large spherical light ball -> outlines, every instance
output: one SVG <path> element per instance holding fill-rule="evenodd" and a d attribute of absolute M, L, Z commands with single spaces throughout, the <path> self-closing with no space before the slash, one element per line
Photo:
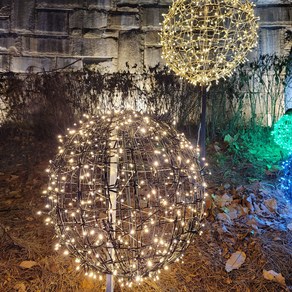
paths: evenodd
<path fill-rule="evenodd" d="M 168 66 L 178 75 L 186 79 L 195 84 L 205 85 L 222 77 L 230 76 L 234 70 L 239 64 L 244 62 L 247 54 L 257 44 L 257 19 L 254 14 L 253 8 L 253 4 L 246 0 L 197 0 L 193 1 L 187 0 L 178 0 L 173 3 L 164 19 L 161 36 L 162 52 L 164 58 Z"/>
<path fill-rule="evenodd" d="M 275 124 L 272 133 L 275 143 L 276 143 L 282 148 L 289 151 L 292 150 L 292 114 L 290 113 L 291 114 L 286 114 L 281 117 Z"/>
<path fill-rule="evenodd" d="M 49 221 L 54 224 L 60 242 L 57 247 L 65 247 L 65 253 L 70 253 L 76 257 L 76 261 L 95 278 L 97 273 L 112 274 L 130 283 L 148 276 L 155 277 L 157 272 L 168 264 L 180 258 L 195 234 L 199 232 L 203 213 L 204 184 L 198 160 L 198 150 L 180 134 L 166 124 L 132 111 L 110 112 L 83 122 L 68 133 L 67 137 L 60 137 L 61 144 L 59 152 L 51 164 L 49 171 L 50 181 L 47 192 L 49 200 L 50 217 Z"/>
<path fill-rule="evenodd" d="M 280 180 L 281 185 L 281 189 L 283 190 L 285 197 L 288 201 L 292 202 L 292 156 L 290 153 L 290 157 L 287 160 L 283 162 L 282 167 L 282 174 Z"/>

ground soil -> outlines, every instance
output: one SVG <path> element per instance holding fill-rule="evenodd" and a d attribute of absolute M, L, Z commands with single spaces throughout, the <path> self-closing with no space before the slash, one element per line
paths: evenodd
<path fill-rule="evenodd" d="M 125 289 L 116 285 L 115 291 L 167 291 L 171 292 L 184 291 L 241 291 L 275 292 L 282 291 L 292 291 L 292 231 L 288 228 L 292 222 L 292 213 L 273 181 L 256 182 L 252 185 L 232 184 L 221 179 L 219 173 L 215 174 L 216 180 L 206 178 L 209 183 L 205 225 L 202 236 L 197 236 L 187 251 L 183 262 L 171 265 L 170 270 L 162 272 L 158 282 L 147 280 L 140 285 Z M 49 291 L 77 292 L 88 291 L 105 291 L 105 280 L 93 280 L 76 271 L 73 260 L 54 251 L 53 246 L 56 241 L 53 229 L 44 225 L 44 217 L 37 215 L 37 211 L 43 209 L 44 203 L 42 192 L 48 180 L 45 170 L 57 147 L 54 138 L 40 141 L 29 131 L 12 130 L 1 132 L 0 147 L 0 292 Z M 244 253 L 246 257 L 244 263 L 237 269 L 227 272 L 225 268 L 226 263 L 233 253 L 238 251 Z M 272 271 L 283 276 L 284 280 L 276 276 L 268 281 L 263 275 L 263 270 Z"/>

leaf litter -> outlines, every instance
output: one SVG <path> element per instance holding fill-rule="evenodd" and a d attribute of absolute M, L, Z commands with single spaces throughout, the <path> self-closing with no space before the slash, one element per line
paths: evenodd
<path fill-rule="evenodd" d="M 256 182 L 251 185 L 239 185 L 232 186 L 221 179 L 221 184 L 209 177 L 208 197 L 206 203 L 206 217 L 203 235 L 196 237 L 184 256 L 183 262 L 172 264 L 169 270 L 161 272 L 159 281 L 154 282 L 147 278 L 139 287 L 123 289 L 116 284 L 115 291 L 167 291 L 171 292 L 190 291 L 221 291 L 268 291 L 292 291 L 292 256 L 291 207 L 287 204 L 274 182 Z M 36 216 L 37 211 L 43 208 L 44 202 L 40 194 L 48 181 L 44 171 L 56 148 L 51 141 L 38 141 L 29 135 L 13 136 L 0 140 L 0 194 L 1 198 L 0 213 L 0 291 L 38 292 L 47 291 L 82 292 L 105 291 L 105 280 L 93 280 L 75 269 L 74 260 L 69 257 L 65 257 L 53 250 L 55 240 L 52 228 L 46 228 L 41 217 Z"/>

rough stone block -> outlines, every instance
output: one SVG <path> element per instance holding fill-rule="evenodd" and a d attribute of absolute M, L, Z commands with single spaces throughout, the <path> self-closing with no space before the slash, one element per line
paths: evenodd
<path fill-rule="evenodd" d="M 63 58 L 57 57 L 57 59 L 56 68 L 61 69 L 63 68 L 69 70 L 82 70 L 83 68 L 83 63 L 81 59 L 71 58 Z"/>
<path fill-rule="evenodd" d="M 270 23 L 273 22 L 292 22 L 291 18 L 292 12 L 292 7 L 291 5 L 289 6 L 285 6 L 267 7 L 269 6 L 261 7 L 257 7 L 255 10 L 256 14 L 260 17 L 260 22 Z"/>
<path fill-rule="evenodd" d="M 288 41 L 284 41 L 282 54 L 285 56 L 289 56 L 291 51 L 292 45 L 292 40 L 286 40 Z M 292 68 L 291 69 L 292 71 Z"/>
<path fill-rule="evenodd" d="M 83 28 L 95 29 L 98 28 L 103 28 L 107 26 L 107 14 L 102 12 L 94 11 L 86 11 L 83 20 Z"/>
<path fill-rule="evenodd" d="M 5 33 L 9 32 L 10 28 L 10 22 L 9 18 L 1 18 L 0 16 L 0 32 L 7 32 Z"/>
<path fill-rule="evenodd" d="M 68 54 L 70 50 L 70 44 L 68 39 L 47 38 L 29 37 L 23 37 L 23 48 L 24 52 L 29 53 L 38 54 L 43 54 L 45 53 L 50 54 L 54 53 L 55 54 Z"/>
<path fill-rule="evenodd" d="M 281 36 L 282 30 L 280 29 L 276 29 L 262 28 L 260 31 L 260 54 L 264 55 L 265 54 L 276 54 L 281 55 L 281 42 L 282 38 Z"/>
<path fill-rule="evenodd" d="M 125 13 L 139 13 L 140 10 L 138 6 L 134 7 L 136 6 L 131 7 L 125 6 L 120 6 L 116 8 L 117 13 L 118 12 Z"/>
<path fill-rule="evenodd" d="M 75 30 L 75 28 L 70 30 L 70 35 L 76 37 L 77 36 L 81 37 L 83 33 L 82 30 L 83 29 L 80 29 L 76 28 Z"/>
<path fill-rule="evenodd" d="M 73 40 L 73 44 L 71 46 L 73 51 L 72 52 L 73 55 L 86 56 L 94 56 L 100 58 L 117 58 L 118 54 L 118 51 L 117 40 L 113 38 L 89 38 L 87 39 L 77 38 Z"/>
<path fill-rule="evenodd" d="M 138 5 L 139 1 L 140 0 L 117 0 L 117 5 L 131 5 L 129 6 L 134 5 Z"/>
<path fill-rule="evenodd" d="M 66 11 L 54 10 L 38 10 L 36 16 L 36 30 L 41 32 L 44 33 L 53 33 L 68 34 L 68 12 Z"/>
<path fill-rule="evenodd" d="M 3 7 L 10 6 L 10 5 L 12 1 L 10 0 L 0 0 L 0 7 Z"/>
<path fill-rule="evenodd" d="M 119 48 L 118 69 L 121 70 L 128 70 L 126 63 L 127 63 L 130 69 L 130 71 L 136 71 L 142 68 L 142 53 L 141 49 L 142 35 L 137 32 L 139 31 L 128 31 L 130 32 L 125 32 L 120 34 L 119 41 Z"/>
<path fill-rule="evenodd" d="M 101 29 L 103 30 L 98 29 L 94 29 L 89 31 L 88 32 L 83 34 L 83 37 L 86 38 L 114 38 L 118 39 L 119 35 L 119 31 L 115 30 L 107 30 Z"/>
<path fill-rule="evenodd" d="M 7 55 L 0 55 L 0 72 L 5 72 L 9 71 L 9 56 Z"/>
<path fill-rule="evenodd" d="M 55 68 L 55 58 L 34 57 L 13 57 L 12 56 L 11 61 L 10 71 L 14 72 L 18 72 L 22 73 L 27 72 L 38 72 L 49 71 Z"/>
<path fill-rule="evenodd" d="M 115 1 L 111 0 L 87 0 L 87 4 L 89 9 L 102 9 L 107 10 L 114 9 L 116 5 L 115 6 Z"/>
<path fill-rule="evenodd" d="M 158 2 L 158 0 L 117 0 L 117 5 L 120 6 L 125 6 L 130 5 L 128 6 L 139 5 L 156 5 Z"/>
<path fill-rule="evenodd" d="M 117 29 L 129 30 L 132 29 L 138 29 L 140 26 L 140 18 L 139 14 L 125 13 L 119 13 L 115 14 L 112 14 L 110 17 L 110 28 Z"/>
<path fill-rule="evenodd" d="M 79 29 L 83 27 L 84 10 L 75 10 L 77 11 L 72 11 L 69 15 L 69 28 L 72 29 Z"/>
<path fill-rule="evenodd" d="M 11 0 L 0 0 L 0 17 L 4 16 L 5 18 L 5 16 L 9 17 L 11 14 Z"/>
<path fill-rule="evenodd" d="M 117 59 L 113 58 L 114 59 L 108 59 L 90 58 L 84 58 L 83 61 L 84 67 L 94 71 L 98 71 L 103 74 L 104 73 L 112 73 L 117 72 Z"/>
<path fill-rule="evenodd" d="M 174 2 L 172 0 L 158 0 L 158 4 L 162 6 L 166 6 L 168 7 Z"/>
<path fill-rule="evenodd" d="M 19 52 L 20 48 L 19 42 L 17 42 L 17 38 L 5 36 L 5 35 L 1 37 L 0 38 L 0 51 L 2 52 L 6 52 L 10 51 L 11 54 L 14 49 L 15 52 Z"/>
<path fill-rule="evenodd" d="M 145 45 L 148 46 L 159 45 L 161 41 L 161 39 L 159 35 L 159 31 L 155 30 L 157 31 L 147 31 L 145 34 Z"/>
<path fill-rule="evenodd" d="M 162 14 L 166 14 L 168 10 L 167 8 L 145 8 L 143 9 L 143 13 L 142 20 L 143 28 L 148 29 L 146 28 L 151 28 L 155 27 L 156 28 L 160 28 L 163 20 L 163 18 Z"/>
<path fill-rule="evenodd" d="M 282 3 L 286 1 L 276 0 L 259 0 L 255 1 L 257 6 L 260 5 L 273 5 L 282 4 L 284 4 Z"/>
<path fill-rule="evenodd" d="M 70 55 L 75 56 L 80 56 L 82 55 L 83 45 L 83 37 L 81 36 L 77 36 L 77 35 L 75 36 L 70 38 Z"/>
<path fill-rule="evenodd" d="M 139 5 L 146 5 L 144 6 L 152 5 L 150 6 L 154 5 L 157 5 L 158 4 L 158 0 L 140 0 L 139 3 Z"/>
<path fill-rule="evenodd" d="M 102 12 L 94 11 L 77 10 L 70 14 L 69 21 L 69 28 L 72 29 L 80 28 L 91 29 L 96 29 L 105 28 L 107 25 L 107 13 Z"/>
<path fill-rule="evenodd" d="M 66 7 L 71 8 L 80 7 L 84 6 L 84 0 L 36 0 L 36 3 L 38 7 L 61 7 L 65 8 Z"/>
<path fill-rule="evenodd" d="M 153 47 L 149 47 L 145 49 L 144 54 L 144 63 L 145 67 L 149 67 L 151 68 L 157 66 L 158 64 L 162 66 L 162 65 L 166 64 L 165 63 L 161 57 L 161 48 Z"/>
<path fill-rule="evenodd" d="M 34 28 L 35 23 L 34 22 L 34 11 L 35 5 L 34 0 L 25 0 L 27 1 L 19 0 L 14 0 L 12 6 L 11 23 L 12 31 L 19 32 L 23 32 L 32 31 Z"/>

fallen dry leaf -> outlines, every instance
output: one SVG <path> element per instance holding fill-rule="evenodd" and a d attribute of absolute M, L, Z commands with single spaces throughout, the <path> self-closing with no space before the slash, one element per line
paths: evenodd
<path fill-rule="evenodd" d="M 272 212 L 275 212 L 277 208 L 277 203 L 276 199 L 272 198 L 270 199 L 264 200 L 264 203 L 267 208 Z"/>
<path fill-rule="evenodd" d="M 59 270 L 58 267 L 55 262 L 50 262 L 48 268 L 51 272 L 57 274 Z"/>
<path fill-rule="evenodd" d="M 224 213 L 220 213 L 218 214 L 217 215 L 217 220 L 225 221 L 230 222 L 231 222 L 231 220 L 228 214 Z"/>
<path fill-rule="evenodd" d="M 260 204 L 260 212 L 259 210 L 258 214 L 265 215 L 269 215 L 271 213 L 270 209 L 267 208 L 265 204 Z"/>
<path fill-rule="evenodd" d="M 215 143 L 214 148 L 216 152 L 220 152 L 221 148 L 217 145 Z"/>
<path fill-rule="evenodd" d="M 92 279 L 88 278 L 85 277 L 81 283 L 81 287 L 84 289 L 93 289 L 95 287 L 94 282 Z"/>
<path fill-rule="evenodd" d="M 254 230 L 252 231 L 259 232 L 260 234 L 260 230 L 256 223 L 256 221 L 250 220 L 247 222 L 247 226 L 248 225 Z"/>
<path fill-rule="evenodd" d="M 230 204 L 232 201 L 233 200 L 232 197 L 227 194 L 224 194 L 222 197 L 217 195 L 216 197 L 215 195 L 215 201 L 216 205 L 220 208 L 224 207 L 228 205 L 230 205 Z"/>
<path fill-rule="evenodd" d="M 244 263 L 246 258 L 246 254 L 245 253 L 240 251 L 236 251 L 236 252 L 231 255 L 231 256 L 227 261 L 225 266 L 225 270 L 228 272 L 233 271 L 231 270 L 237 269 Z"/>
<path fill-rule="evenodd" d="M 19 265 L 20 267 L 29 269 L 30 268 L 31 268 L 36 265 L 38 265 L 38 263 L 34 261 L 22 261 Z"/>
<path fill-rule="evenodd" d="M 281 273 L 278 273 L 272 270 L 266 271 L 268 270 L 263 270 L 263 275 L 265 279 L 276 282 L 284 286 L 286 286 L 285 279 L 282 275 Z"/>
<path fill-rule="evenodd" d="M 239 205 L 236 207 L 237 211 L 238 217 L 244 216 L 248 214 L 249 213 L 249 209 L 248 207 L 244 207 L 240 205 Z"/>
<path fill-rule="evenodd" d="M 228 214 L 230 218 L 231 219 L 233 220 L 238 218 L 238 214 L 237 210 L 233 207 L 226 208 L 228 209 Z"/>
<path fill-rule="evenodd" d="M 205 206 L 206 210 L 207 210 L 211 209 L 212 205 L 212 200 L 211 196 L 207 196 L 206 200 L 205 201 Z"/>
<path fill-rule="evenodd" d="M 246 197 L 244 201 L 246 206 L 247 206 L 248 209 L 252 212 L 254 212 L 253 200 L 252 196 L 247 196 L 249 197 Z"/>
<path fill-rule="evenodd" d="M 26 292 L 26 287 L 24 283 L 17 283 L 14 287 L 14 289 L 18 292 Z"/>
<path fill-rule="evenodd" d="M 257 203 L 253 203 L 254 209 L 254 213 L 261 214 L 262 212 L 260 207 Z"/>
<path fill-rule="evenodd" d="M 289 223 L 287 226 L 287 227 L 291 232 L 292 230 L 292 223 Z"/>

